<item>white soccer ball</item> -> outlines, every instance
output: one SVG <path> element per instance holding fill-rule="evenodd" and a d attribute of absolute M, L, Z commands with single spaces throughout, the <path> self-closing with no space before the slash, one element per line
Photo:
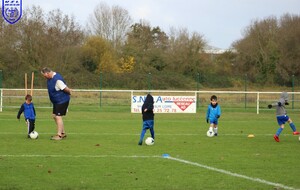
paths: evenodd
<path fill-rule="evenodd" d="M 154 139 L 151 137 L 147 137 L 145 141 L 145 144 L 148 145 L 153 145 L 154 143 Z"/>
<path fill-rule="evenodd" d="M 209 137 L 213 137 L 214 136 L 214 132 L 212 130 L 208 130 L 207 133 L 208 138 Z"/>
<path fill-rule="evenodd" d="M 29 135 L 31 139 L 37 139 L 39 134 L 37 133 L 39 132 L 33 131 L 29 134 Z"/>

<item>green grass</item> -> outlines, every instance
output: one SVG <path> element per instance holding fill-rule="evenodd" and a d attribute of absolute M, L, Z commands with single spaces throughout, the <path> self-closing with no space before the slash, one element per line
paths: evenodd
<path fill-rule="evenodd" d="M 70 110 L 64 121 L 68 136 L 64 141 L 52 141 L 48 139 L 56 132 L 50 109 L 37 109 L 36 129 L 40 134 L 37 140 L 26 139 L 26 129 L 23 119 L 20 123 L 16 118 L 17 109 L 5 110 L 0 113 L 0 189 L 126 189 L 172 189 L 176 190 L 213 189 L 271 189 L 300 189 L 299 171 L 300 143 L 297 136 L 291 136 L 291 128 L 287 125 L 281 136 L 281 143 L 273 141 L 273 135 L 278 128 L 273 111 L 263 111 L 258 115 L 254 112 L 247 112 L 240 110 L 229 110 L 223 109 L 223 114 L 220 119 L 219 136 L 211 138 L 205 137 L 208 126 L 205 121 L 205 113 L 204 109 L 199 110 L 197 114 L 156 114 L 155 119 L 156 140 L 153 146 L 137 146 L 141 127 L 141 114 L 129 114 L 130 108 L 111 109 L 97 110 L 75 108 Z M 300 131 L 300 120 L 297 113 L 290 113 L 291 117 Z M 163 158 L 162 154 L 168 154 L 176 160 Z M 247 138 L 247 134 L 254 134 L 255 138 Z M 245 175 L 248 179 L 239 177 Z M 149 137 L 149 132 L 145 135 Z"/>

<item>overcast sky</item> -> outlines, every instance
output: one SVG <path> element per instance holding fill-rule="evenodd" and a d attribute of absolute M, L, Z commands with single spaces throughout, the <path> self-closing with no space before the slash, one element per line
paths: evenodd
<path fill-rule="evenodd" d="M 108 6 L 117 5 L 127 10 L 135 22 L 138 22 L 142 19 L 148 21 L 151 27 L 159 26 L 162 30 L 168 34 L 170 27 L 181 28 L 187 28 L 190 33 L 196 32 L 204 36 L 209 45 L 224 49 L 229 48 L 234 41 L 242 38 L 244 29 L 251 24 L 251 21 L 264 19 L 270 16 L 275 16 L 279 18 L 286 13 L 295 14 L 300 15 L 300 0 L 22 0 L 23 5 L 23 9 L 35 5 L 39 5 L 46 12 L 58 8 L 62 10 L 64 14 L 73 15 L 77 21 L 83 26 L 88 22 L 88 18 L 93 12 L 95 8 L 100 2 L 105 2 Z"/>

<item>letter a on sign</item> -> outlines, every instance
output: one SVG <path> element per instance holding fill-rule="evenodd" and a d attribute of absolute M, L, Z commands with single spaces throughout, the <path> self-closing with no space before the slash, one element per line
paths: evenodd
<path fill-rule="evenodd" d="M 8 23 L 13 24 L 15 23 L 21 18 L 22 14 L 22 0 L 2 0 L 2 13 L 3 17 Z"/>

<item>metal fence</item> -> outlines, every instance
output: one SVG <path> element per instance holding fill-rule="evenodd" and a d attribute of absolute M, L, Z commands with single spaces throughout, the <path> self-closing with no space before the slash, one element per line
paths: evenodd
<path fill-rule="evenodd" d="M 268 110 L 267 105 L 277 101 L 279 99 L 281 92 L 269 92 L 247 91 L 184 91 L 152 90 L 102 90 L 80 89 L 73 89 L 72 97 L 71 99 L 70 108 L 84 110 L 104 110 L 108 108 L 113 108 L 127 110 L 130 112 L 131 103 L 133 95 L 144 95 L 150 92 L 152 95 L 159 96 L 196 96 L 197 100 L 197 110 L 206 109 L 208 104 L 209 104 L 211 95 L 217 95 L 219 103 L 223 109 L 229 109 L 243 111 L 252 111 L 258 113 L 263 110 Z M 1 112 L 7 109 L 18 109 L 25 100 L 25 89 L 12 89 L 0 88 L 0 110 Z M 36 108 L 52 108 L 51 102 L 49 100 L 47 89 L 34 89 L 33 94 L 33 101 Z M 287 109 L 296 110 L 300 110 L 300 92 L 289 92 L 290 104 Z"/>

